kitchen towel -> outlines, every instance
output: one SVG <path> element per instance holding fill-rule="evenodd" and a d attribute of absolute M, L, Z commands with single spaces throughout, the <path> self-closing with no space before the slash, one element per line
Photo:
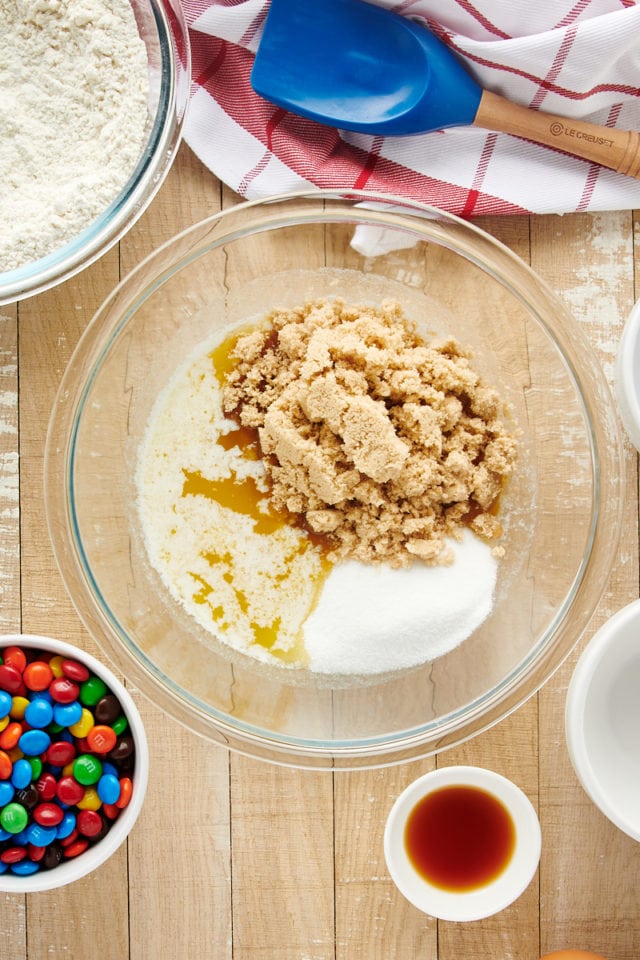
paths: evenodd
<path fill-rule="evenodd" d="M 182 0 L 192 43 L 193 72 L 192 91 L 184 134 L 186 142 L 213 173 L 245 198 L 258 198 L 301 189 L 369 190 L 422 201 L 468 219 L 480 216 L 640 208 L 640 181 L 515 137 L 471 127 L 457 127 L 409 137 L 377 137 L 332 129 L 272 106 L 251 90 L 250 72 L 268 10 L 268 0 Z M 533 108 L 610 127 L 640 130 L 640 3 L 628 0 L 376 0 L 396 12 L 422 21 L 453 50 L 482 87 Z M 330 70 L 331 50 L 327 50 L 327 65 Z"/>

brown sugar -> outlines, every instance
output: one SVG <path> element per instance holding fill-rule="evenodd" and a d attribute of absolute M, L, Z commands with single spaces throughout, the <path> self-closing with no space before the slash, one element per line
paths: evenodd
<path fill-rule="evenodd" d="M 426 343 L 396 303 L 386 302 L 379 307 L 346 305 L 342 300 L 320 300 L 289 310 L 273 310 L 262 327 L 239 337 L 232 355 L 237 365 L 228 373 L 223 392 L 223 409 L 245 426 L 257 429 L 273 507 L 293 515 L 311 531 L 327 537 L 333 558 L 406 565 L 417 557 L 431 563 L 450 563 L 446 537 L 459 537 L 465 525 L 490 541 L 500 536 L 501 528 L 494 507 L 516 460 L 516 436 L 502 423 L 503 404 L 496 390 L 484 383 L 471 364 L 471 355 L 452 338 Z"/>

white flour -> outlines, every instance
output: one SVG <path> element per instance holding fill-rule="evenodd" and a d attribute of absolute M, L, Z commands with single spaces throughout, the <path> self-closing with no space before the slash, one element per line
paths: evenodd
<path fill-rule="evenodd" d="M 0 273 L 44 256 L 67 242 L 90 224 L 115 198 L 133 170 L 142 149 L 148 115 L 147 106 L 148 77 L 145 46 L 139 35 L 129 0 L 0 0 Z"/>

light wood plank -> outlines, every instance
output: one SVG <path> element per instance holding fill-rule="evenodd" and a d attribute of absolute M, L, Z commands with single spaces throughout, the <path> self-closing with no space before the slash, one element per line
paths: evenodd
<path fill-rule="evenodd" d="M 437 930 L 436 921 L 417 910 L 401 895 L 389 877 L 384 856 L 383 839 L 386 818 L 396 798 L 409 783 L 435 766 L 434 759 L 429 759 L 387 769 L 335 773 L 335 820 L 336 842 L 335 860 L 336 934 L 336 960 L 387 960 L 392 957 L 420 957 L 425 959 L 437 956 Z"/>
<path fill-rule="evenodd" d="M 334 846 L 332 773 L 289 769 L 234 755 L 231 770 L 233 941 L 233 959 L 239 960 L 334 960 Z"/>
<path fill-rule="evenodd" d="M 21 616 L 20 599 L 19 479 L 18 406 L 18 333 L 16 304 L 0 308 L 0 634 L 20 633 Z M 0 899 L 0 957 L 6 956 L 21 960 L 26 957 L 26 897 L 9 895 Z"/>
<path fill-rule="evenodd" d="M 554 680 L 540 693 L 540 805 L 544 842 L 541 870 L 541 945 L 544 951 L 566 946 L 593 950 L 618 960 L 637 958 L 640 909 L 640 888 L 627 880 L 640 872 L 640 846 L 622 834 L 606 820 L 584 794 L 571 768 L 564 738 L 564 704 L 571 673 L 579 655 L 597 626 L 622 606 L 638 596 L 638 563 L 636 453 L 625 443 L 625 460 L 628 485 L 622 538 L 614 570 L 591 627 Z M 532 241 L 533 264 L 560 294 L 595 348 L 607 378 L 612 383 L 617 343 L 633 298 L 633 254 L 630 212 L 533 219 Z"/>
<path fill-rule="evenodd" d="M 143 714 L 150 748 L 150 779 L 147 798 L 140 819 L 129 839 L 130 960 L 199 955 L 224 960 L 231 957 L 229 762 L 227 752 L 189 733 L 132 690 Z M 120 266 L 123 277 L 149 253 L 183 229 L 220 209 L 219 185 L 185 145 L 181 145 L 179 162 L 174 165 L 157 199 L 120 244 Z"/>

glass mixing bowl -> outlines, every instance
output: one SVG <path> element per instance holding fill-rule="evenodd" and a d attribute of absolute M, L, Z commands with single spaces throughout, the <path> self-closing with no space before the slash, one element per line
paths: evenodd
<path fill-rule="evenodd" d="M 285 764 L 331 769 L 386 765 L 432 754 L 484 731 L 524 702 L 549 678 L 577 641 L 599 602 L 616 551 L 623 495 L 620 438 L 606 382 L 591 349 L 559 301 L 525 263 L 480 229 L 436 210 L 374 195 L 317 193 L 240 204 L 190 228 L 157 250 L 120 284 L 91 321 L 68 366 L 51 417 L 47 441 L 45 479 L 48 522 L 58 563 L 72 600 L 91 633 L 132 684 L 193 731 L 236 750 Z M 366 677 L 331 677 L 265 664 L 233 650 L 193 619 L 171 595 L 149 563 L 136 504 L 135 474 L 138 452 L 154 402 L 181 363 L 201 344 L 277 307 L 297 306 L 310 298 L 338 295 L 348 302 L 400 301 L 407 314 L 432 333 L 452 334 L 473 351 L 475 365 L 508 402 L 522 434 L 517 469 L 500 498 L 505 557 L 500 561 L 492 614 L 466 641 L 424 665 Z"/>
<path fill-rule="evenodd" d="M 132 173 L 118 195 L 97 218 L 69 242 L 43 257 L 0 275 L 0 305 L 18 301 L 50 288 L 74 275 L 102 256 L 132 226 L 145 210 L 162 184 L 175 156 L 181 139 L 183 122 L 188 102 L 191 70 L 187 28 L 179 0 L 130 0 L 139 32 L 147 51 L 149 81 L 147 130 L 142 152 Z"/>

